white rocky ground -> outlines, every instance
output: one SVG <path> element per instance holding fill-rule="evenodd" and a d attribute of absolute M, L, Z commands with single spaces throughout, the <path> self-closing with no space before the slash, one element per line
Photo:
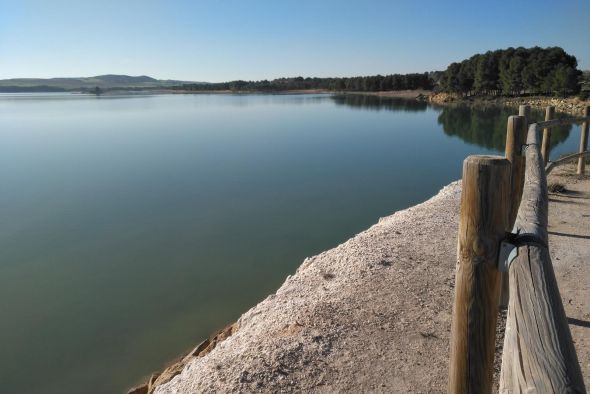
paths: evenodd
<path fill-rule="evenodd" d="M 305 260 L 296 273 L 288 278 L 278 291 L 239 318 L 237 332 L 202 357 L 191 357 L 180 373 L 169 382 L 155 388 L 155 393 L 248 392 L 315 392 L 322 393 L 345 392 L 404 392 L 421 393 L 446 391 L 449 338 L 450 334 L 460 190 L 460 183 L 454 182 L 426 202 L 382 219 L 375 225 L 334 249 Z M 550 244 L 556 272 L 586 382 L 590 374 L 590 309 L 587 301 L 590 297 L 590 203 L 590 181 L 562 175 L 569 193 L 551 196 L 550 217 Z"/>

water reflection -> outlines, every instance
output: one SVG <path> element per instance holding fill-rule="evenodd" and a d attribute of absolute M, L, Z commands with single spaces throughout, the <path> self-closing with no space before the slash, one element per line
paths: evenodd
<path fill-rule="evenodd" d="M 443 108 L 438 118 L 438 123 L 442 126 L 444 133 L 450 136 L 456 136 L 460 138 L 465 142 L 490 149 L 494 149 L 498 151 L 503 151 L 505 147 L 506 127 L 508 117 L 515 114 L 515 109 L 510 107 L 488 106 L 477 107 L 457 106 L 451 106 Z M 551 146 L 553 148 L 567 139 L 571 130 L 572 126 L 562 126 L 552 129 Z M 543 112 L 539 110 L 533 110 L 531 114 L 533 122 L 539 121 L 543 119 Z"/>
<path fill-rule="evenodd" d="M 517 114 L 516 108 L 489 105 L 475 106 L 454 105 L 446 106 L 433 106 L 425 102 L 401 98 L 383 97 L 371 95 L 336 95 L 331 98 L 337 104 L 365 110 L 373 110 L 378 111 L 383 110 L 409 112 L 418 112 L 425 111 L 429 108 L 439 111 L 438 124 L 442 126 L 443 132 L 449 136 L 455 136 L 470 144 L 485 148 L 503 152 L 505 148 L 506 127 L 508 117 Z M 567 139 L 572 128 L 571 124 L 557 127 L 552 129 L 551 148 L 555 147 Z M 541 121 L 545 118 L 542 110 L 532 109 L 532 122 Z"/>
<path fill-rule="evenodd" d="M 360 109 L 369 110 L 385 110 L 411 112 L 419 112 L 426 111 L 429 105 L 425 102 L 400 98 L 373 96 L 375 95 L 336 95 L 331 97 L 337 105 L 343 105 Z"/>

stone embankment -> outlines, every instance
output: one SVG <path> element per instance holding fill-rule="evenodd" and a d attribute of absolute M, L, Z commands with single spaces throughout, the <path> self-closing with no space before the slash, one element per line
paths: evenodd
<path fill-rule="evenodd" d="M 517 107 L 520 105 L 529 105 L 533 107 L 545 109 L 548 106 L 555 106 L 557 112 L 568 113 L 574 115 L 580 115 L 585 107 L 590 105 L 590 100 L 581 100 L 576 97 L 564 98 L 544 97 L 540 96 L 520 97 L 458 97 L 454 95 L 446 93 L 434 93 L 426 97 L 427 101 L 436 104 L 447 104 L 451 103 L 472 104 L 490 104 L 512 106 Z"/>
<path fill-rule="evenodd" d="M 446 392 L 451 312 L 453 300 L 460 190 L 460 182 L 453 182 L 428 201 L 381 219 L 377 224 L 335 248 L 305 260 L 296 272 L 273 294 L 244 314 L 237 322 L 200 345 L 183 359 L 132 392 L 137 393 L 258 392 L 312 392 L 321 393 L 344 392 Z M 550 195 L 550 245 L 557 277 L 585 380 L 590 377 L 590 306 L 586 301 L 590 296 L 590 264 L 590 250 L 587 246 L 590 230 L 590 180 L 557 169 L 549 181 L 563 184 L 562 193 Z M 502 351 L 499 338 L 498 354 Z"/>

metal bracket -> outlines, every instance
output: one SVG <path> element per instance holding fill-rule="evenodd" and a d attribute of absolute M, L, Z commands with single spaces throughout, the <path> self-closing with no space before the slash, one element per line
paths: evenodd
<path fill-rule="evenodd" d="M 524 143 L 526 144 L 521 145 L 521 155 L 524 156 L 526 155 L 526 150 L 527 150 L 529 146 L 538 146 L 538 144 L 536 143 L 532 143 L 528 144 Z"/>
<path fill-rule="evenodd" d="M 512 262 L 518 255 L 518 247 L 528 245 L 528 246 L 535 245 L 539 247 L 548 248 L 546 241 L 536 234 L 530 233 L 521 233 L 519 228 L 515 233 L 511 233 L 507 232 L 505 235 L 505 239 L 501 241 L 500 246 L 497 265 L 500 272 L 508 272 L 510 266 Z"/>
<path fill-rule="evenodd" d="M 501 241 L 498 256 L 498 270 L 501 272 L 508 272 L 510 266 L 512 262 L 518 255 L 518 247 L 510 242 L 503 240 L 505 241 Z"/>

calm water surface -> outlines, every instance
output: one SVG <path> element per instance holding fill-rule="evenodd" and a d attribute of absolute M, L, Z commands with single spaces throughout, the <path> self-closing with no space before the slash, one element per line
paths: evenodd
<path fill-rule="evenodd" d="M 0 95 L 0 382 L 5 393 L 119 393 L 229 322 L 277 288 L 304 258 L 339 244 L 384 216 L 429 198 L 448 182 L 459 178 L 463 159 L 471 153 L 495 154 L 503 150 L 506 117 L 515 111 L 498 108 L 474 110 L 464 107 L 437 109 L 420 103 L 360 96 L 298 95 L 184 95 L 94 97 L 59 95 Z M 565 128 L 554 134 L 554 155 L 576 150 L 579 132 Z"/>

